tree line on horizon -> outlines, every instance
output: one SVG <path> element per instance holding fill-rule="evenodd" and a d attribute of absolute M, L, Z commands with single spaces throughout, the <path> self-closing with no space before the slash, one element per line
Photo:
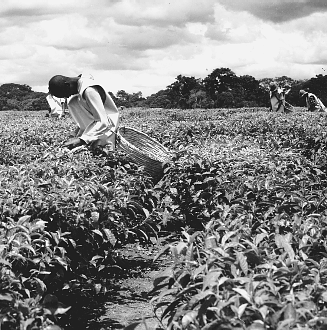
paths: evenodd
<path fill-rule="evenodd" d="M 256 79 L 252 76 L 248 75 L 237 76 L 230 68 L 218 68 L 202 80 L 198 78 L 178 75 L 173 83 L 169 85 L 163 90 L 144 98 L 141 92 L 130 94 L 123 90 L 118 91 L 116 95 L 110 94 L 118 106 L 129 107 L 166 108 L 179 108 L 183 109 L 198 108 L 231 108 L 254 107 L 270 107 L 269 88 L 270 83 L 274 81 L 281 87 L 287 85 L 291 85 L 291 90 L 286 97 L 287 102 L 295 106 L 305 106 L 304 100 L 299 98 L 300 88 L 315 94 L 327 105 L 327 75 L 318 75 L 310 79 L 302 80 L 295 80 L 287 76 L 271 78 Z"/>
<path fill-rule="evenodd" d="M 164 89 L 147 97 L 143 97 L 141 91 L 130 94 L 124 90 L 120 90 L 115 94 L 109 93 L 118 107 L 173 108 L 187 109 L 194 108 L 231 108 L 254 107 L 270 107 L 269 92 L 269 85 L 273 80 L 280 86 L 291 85 L 291 90 L 285 100 L 294 106 L 304 106 L 304 100 L 299 98 L 299 90 L 304 89 L 317 95 L 326 106 L 327 104 L 327 75 L 317 75 L 311 79 L 303 80 L 295 80 L 286 76 L 271 78 L 256 79 L 250 75 L 237 76 L 230 68 L 218 68 L 203 79 L 179 75 L 175 79 L 175 81 Z M 8 83 L 0 86 L 0 111 L 11 110 L 28 110 L 33 111 L 44 110 L 48 110 L 49 106 L 46 100 L 47 93 L 33 91 L 31 87 L 25 84 L 23 85 L 12 83 Z"/>

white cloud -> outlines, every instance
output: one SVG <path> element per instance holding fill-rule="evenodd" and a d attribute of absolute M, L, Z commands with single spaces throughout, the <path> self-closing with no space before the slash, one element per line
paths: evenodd
<path fill-rule="evenodd" d="M 203 78 L 219 67 L 228 67 L 239 75 L 248 74 L 257 78 L 287 75 L 293 78 L 310 78 L 322 71 L 327 62 L 327 48 L 325 41 L 327 36 L 326 13 L 327 2 L 320 0 L 271 0 L 266 2 L 261 0 L 218 0 L 58 0 L 54 1 L 46 0 L 3 0 L 0 9 L 0 83 L 14 82 L 31 85 L 35 90 L 46 91 L 48 80 L 55 74 L 74 76 L 82 72 L 90 72 L 105 84 L 106 88 L 114 93 L 121 89 L 131 92 L 142 91 L 145 96 L 154 93 L 172 83 L 179 74 Z"/>
<path fill-rule="evenodd" d="M 316 12 L 327 12 L 327 2 L 324 0 L 271 0 L 267 1 L 257 0 L 232 0 L 234 1 L 226 0 L 219 0 L 219 2 L 227 8 L 237 12 L 242 11 L 248 12 L 255 16 L 260 18 L 265 21 L 270 21 L 279 23 L 288 21 L 299 18 L 304 17 Z"/>
<path fill-rule="evenodd" d="M 184 26 L 188 22 L 196 23 L 199 22 L 206 23 L 213 20 L 213 16 L 215 0 L 199 0 L 195 1 L 187 0 L 180 0 L 176 1 L 172 0 L 123 0 L 116 3 L 113 9 L 115 16 L 115 20 L 120 23 L 128 25 L 144 25 L 167 26 L 171 25 L 178 26 Z"/>

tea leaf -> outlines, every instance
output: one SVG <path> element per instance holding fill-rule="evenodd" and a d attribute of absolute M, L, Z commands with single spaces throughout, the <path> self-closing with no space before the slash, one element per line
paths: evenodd
<path fill-rule="evenodd" d="M 223 246 L 224 246 L 227 240 L 231 237 L 236 234 L 236 231 L 232 231 L 227 233 L 222 237 L 221 244 Z"/>
<path fill-rule="evenodd" d="M 189 312 L 183 316 L 181 323 L 182 323 L 183 328 L 187 328 L 190 324 L 194 322 L 195 318 L 196 320 L 197 312 L 195 311 L 191 311 Z"/>
<path fill-rule="evenodd" d="M 218 284 L 216 283 L 218 279 L 221 274 L 221 271 L 211 271 L 204 277 L 203 281 L 203 285 L 202 289 L 204 290 L 208 287 L 209 288 Z"/>
<path fill-rule="evenodd" d="M 296 318 L 296 311 L 292 303 L 288 303 L 286 306 L 285 310 L 284 311 L 284 319 L 286 320 L 291 319 L 295 320 Z"/>
<path fill-rule="evenodd" d="M 14 298 L 10 295 L 8 294 L 0 294 L 0 301 L 13 301 Z"/>
<path fill-rule="evenodd" d="M 268 234 L 266 233 L 259 233 L 259 235 L 258 233 L 254 239 L 254 243 L 257 247 L 259 245 L 262 240 L 266 237 L 267 237 Z"/>
<path fill-rule="evenodd" d="M 164 246 L 157 254 L 154 258 L 153 261 L 155 261 L 162 256 L 162 255 L 167 253 L 170 249 L 170 244 L 168 244 Z"/>
<path fill-rule="evenodd" d="M 163 281 L 167 279 L 172 277 L 173 275 L 173 270 L 171 268 L 167 268 L 156 277 L 153 282 L 153 286 L 155 287 Z"/>
<path fill-rule="evenodd" d="M 244 254 L 240 252 L 236 252 L 237 258 L 237 259 L 242 270 L 245 275 L 249 274 L 248 273 L 248 267 L 247 258 L 243 255 Z"/>
<path fill-rule="evenodd" d="M 234 291 L 238 293 L 251 304 L 252 304 L 250 295 L 249 294 L 246 290 L 239 288 L 233 288 Z"/>
<path fill-rule="evenodd" d="M 248 305 L 248 303 L 247 303 L 240 305 L 237 312 L 238 318 L 239 318 L 241 319 L 243 314 L 245 310 Z"/>
<path fill-rule="evenodd" d="M 31 217 L 30 215 L 28 215 L 20 217 L 18 221 L 17 220 L 17 225 L 22 226 L 20 225 L 24 225 L 25 222 L 29 221 Z"/>
<path fill-rule="evenodd" d="M 178 255 L 186 255 L 187 249 L 187 244 L 183 242 L 179 242 L 176 247 L 177 256 Z"/>
<path fill-rule="evenodd" d="M 113 246 L 111 247 L 115 247 L 115 246 L 117 242 L 117 240 L 115 236 L 110 229 L 106 228 L 102 228 L 102 230 L 105 235 L 107 239 L 110 243 Z"/>
<path fill-rule="evenodd" d="M 257 320 L 253 322 L 247 329 L 248 330 L 266 330 L 266 328 L 263 322 L 259 320 Z"/>

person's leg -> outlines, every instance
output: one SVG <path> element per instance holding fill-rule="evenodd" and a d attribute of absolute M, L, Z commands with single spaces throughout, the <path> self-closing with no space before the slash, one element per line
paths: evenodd
<path fill-rule="evenodd" d="M 79 128 L 79 131 L 76 136 L 81 136 L 86 128 L 87 127 L 91 124 L 94 120 L 93 116 L 84 108 L 81 102 L 79 102 L 77 95 L 70 100 L 69 105 L 69 112 L 72 118 Z"/>
<path fill-rule="evenodd" d="M 75 136 L 67 141 L 63 144 L 64 147 L 69 149 L 73 149 L 80 146 L 84 145 L 87 143 L 85 141 L 79 138 L 83 133 L 84 131 L 94 120 L 93 116 L 88 112 L 80 101 L 79 101 L 77 96 L 71 99 L 69 103 L 69 112 L 74 122 L 77 124 L 78 128 L 75 132 Z"/>
<path fill-rule="evenodd" d="M 118 112 L 114 114 L 110 114 L 108 117 L 109 120 L 113 126 L 113 127 L 108 128 L 106 132 L 101 136 L 100 136 L 98 140 L 93 142 L 91 146 L 100 146 L 105 147 L 113 151 L 115 149 L 116 141 L 116 133 L 118 129 L 120 121 L 120 116 L 119 112 Z"/>

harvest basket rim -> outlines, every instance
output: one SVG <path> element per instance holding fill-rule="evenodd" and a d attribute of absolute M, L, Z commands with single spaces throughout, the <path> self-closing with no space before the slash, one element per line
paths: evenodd
<path fill-rule="evenodd" d="M 138 165 L 144 167 L 144 172 L 151 176 L 156 181 L 160 180 L 163 174 L 163 164 L 171 158 L 171 152 L 159 142 L 143 132 L 131 127 L 125 126 L 120 126 L 116 132 L 116 148 L 126 153 L 128 157 Z"/>

